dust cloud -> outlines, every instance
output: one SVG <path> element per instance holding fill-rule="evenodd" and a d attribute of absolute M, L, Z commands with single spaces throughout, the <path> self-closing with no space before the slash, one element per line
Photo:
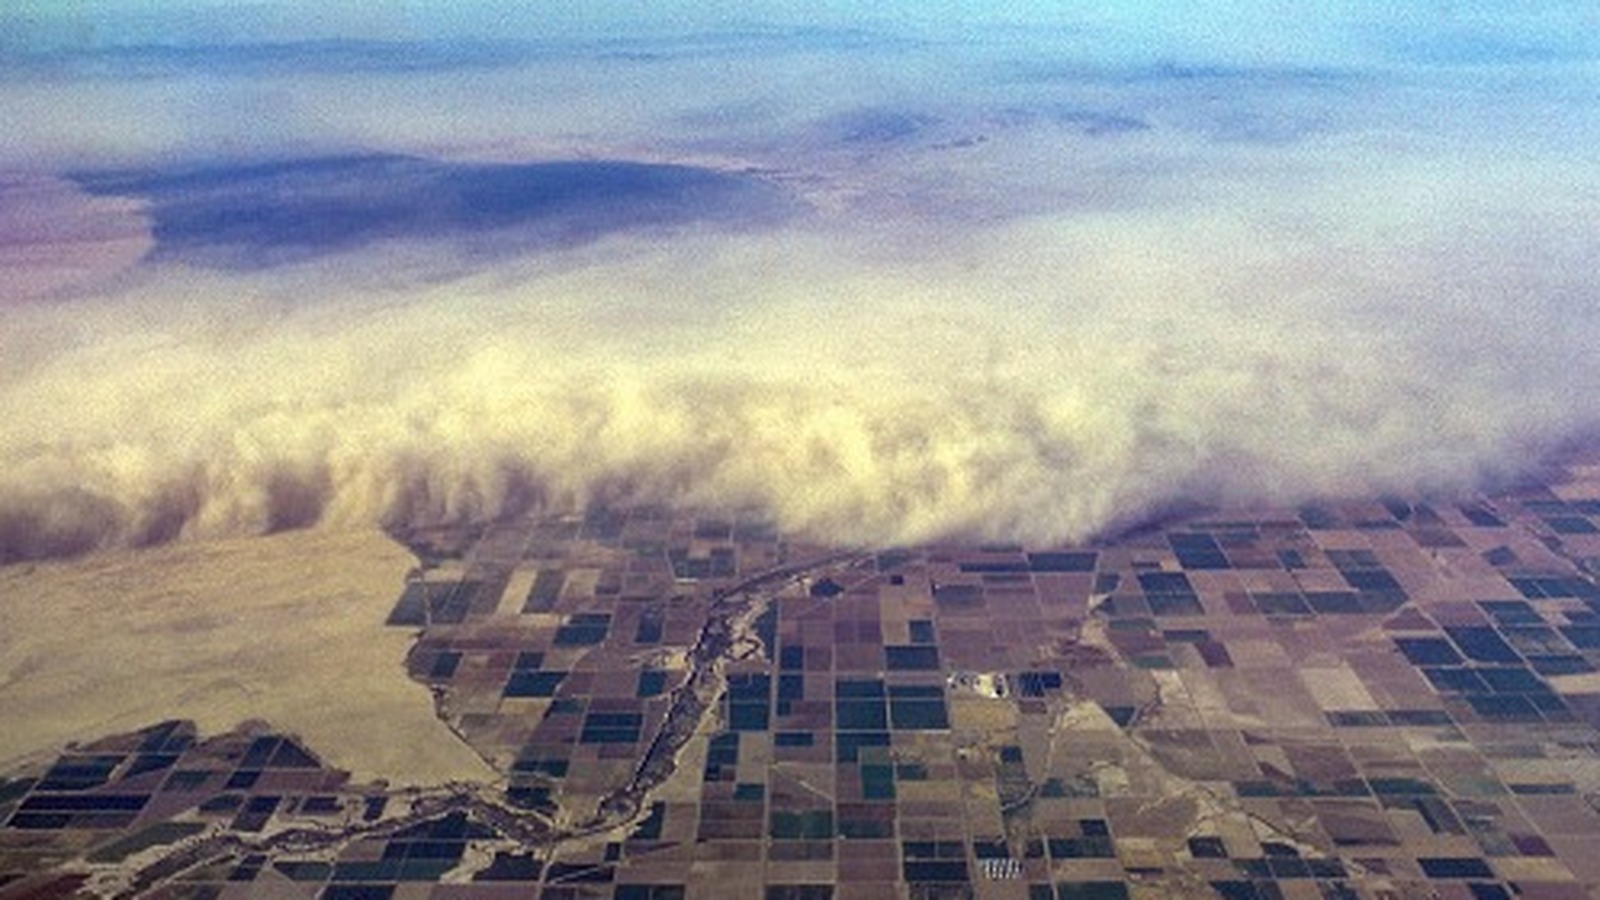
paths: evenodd
<path fill-rule="evenodd" d="M 1390 490 L 1460 491 L 1527 472 L 1598 424 L 1596 169 L 1562 135 L 1593 130 L 1592 103 L 1537 79 L 1522 104 L 1453 74 L 1042 64 L 966 50 L 950 72 L 902 44 L 771 46 L 755 57 L 716 43 L 581 67 L 574 56 L 433 71 L 279 71 L 266 64 L 216 76 L 212 94 L 189 64 L 165 76 L 182 108 L 135 127 L 127 110 L 158 103 L 159 78 L 125 86 L 49 73 L 5 92 L 23 111 L 17 138 L 78 187 L 30 202 L 108 204 L 143 230 L 111 229 L 118 249 L 51 282 L 14 254 L 0 336 L 0 562 L 289 529 L 485 519 L 512 511 L 645 501 L 764 512 L 785 528 L 836 541 L 880 545 L 959 537 L 1049 542 L 1083 540 L 1179 502 L 1289 503 L 1319 495 Z M 479 174 L 513 163 L 667 165 L 707 183 L 755 186 L 736 206 L 708 216 L 694 191 L 653 193 L 648 222 L 629 218 L 630 195 L 604 186 L 541 219 L 534 239 L 506 240 L 528 217 L 486 224 L 463 217 L 416 177 L 455 179 L 464 159 Z M 242 94 L 295 110 L 250 145 L 288 172 L 349 151 L 435 161 L 354 190 L 305 179 L 237 185 L 243 119 L 223 99 Z M 76 91 L 108 113 L 77 141 L 38 111 Z M 271 254 L 276 233 L 362 235 L 310 253 Z M 843 54 L 855 91 L 806 80 Z M 269 224 L 213 238 L 205 223 L 231 215 Z M 11 168 L 37 171 L 14 146 L 3 155 Z M 561 222 L 592 199 L 576 232 Z M 447 116 L 468 93 L 488 99 Z M 603 99 L 587 122 L 575 110 Z M 134 263 L 124 248 L 154 247 Z"/>

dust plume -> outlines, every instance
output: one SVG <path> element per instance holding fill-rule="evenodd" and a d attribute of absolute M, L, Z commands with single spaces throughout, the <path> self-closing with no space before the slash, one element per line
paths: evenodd
<path fill-rule="evenodd" d="M 785 528 L 847 543 L 892 544 L 948 537 L 1078 541 L 1175 502 L 1286 503 L 1328 493 L 1467 489 L 1524 472 L 1597 425 L 1597 299 L 1594 160 L 1573 154 L 1565 136 L 1593 131 L 1590 104 L 1544 82 L 1527 89 L 1562 122 L 1450 75 L 1344 70 L 1065 64 L 1049 54 L 963 50 L 952 72 L 920 44 L 761 36 L 759 54 L 729 43 L 674 44 L 657 57 L 515 56 L 413 71 L 306 71 L 270 61 L 215 76 L 168 59 L 155 82 L 116 86 L 50 70 L 6 95 L 30 111 L 18 127 L 61 188 L 30 193 L 62 222 L 94 220 L 108 250 L 54 281 L 23 262 L 0 328 L 0 562 L 183 539 L 305 528 L 483 519 L 514 510 L 642 501 L 764 511 Z M 75 137 L 44 127 L 42 97 L 88 93 L 110 116 Z M 126 120 L 157 87 L 202 116 L 182 132 Z M 262 134 L 212 104 L 246 93 L 282 115 Z M 245 136 L 255 153 L 221 153 Z M 377 120 L 384 103 L 413 114 Z M 542 114 L 525 92 L 545 85 Z M 481 105 L 446 116 L 468 94 Z"/>

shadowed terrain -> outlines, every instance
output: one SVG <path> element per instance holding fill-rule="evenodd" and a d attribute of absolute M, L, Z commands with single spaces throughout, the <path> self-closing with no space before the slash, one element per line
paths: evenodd
<path fill-rule="evenodd" d="M 261 268 L 344 252 L 385 240 L 453 241 L 470 253 L 506 252 L 544 246 L 570 247 L 621 230 L 700 223 L 727 224 L 774 218 L 784 209 L 784 198 L 775 188 L 751 178 L 686 166 L 610 161 L 579 161 L 514 164 L 453 163 L 392 155 L 374 154 L 222 166 L 83 173 L 73 177 L 91 193 L 142 196 L 150 200 L 156 243 L 151 257 L 233 269 Z"/>

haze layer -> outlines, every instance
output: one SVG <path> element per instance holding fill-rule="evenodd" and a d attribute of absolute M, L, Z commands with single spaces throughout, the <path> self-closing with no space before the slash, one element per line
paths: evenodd
<path fill-rule="evenodd" d="M 844 541 L 885 544 L 954 536 L 1051 541 L 1082 538 L 1183 501 L 1289 502 L 1324 493 L 1463 488 L 1522 473 L 1596 426 L 1598 259 L 1595 48 L 1571 37 L 1565 6 L 1471 22 L 1354 22 L 1336 10 L 1310 8 L 1298 41 L 1263 41 L 1271 10 L 1239 8 L 1240 40 L 1213 39 L 1177 16 L 1064 23 L 1037 12 L 1024 25 L 899 16 L 867 28 L 806 28 L 774 5 L 760 28 L 633 21 L 633 38 L 595 37 L 529 19 L 497 29 L 468 17 L 442 37 L 351 20 L 285 32 L 288 14 L 217 41 L 181 17 L 142 13 L 120 36 L 86 40 L 44 11 L 17 19 L 3 55 L 0 208 L 0 561 L 199 536 L 495 516 L 506 509 L 642 500 L 764 510 L 786 528 Z"/>

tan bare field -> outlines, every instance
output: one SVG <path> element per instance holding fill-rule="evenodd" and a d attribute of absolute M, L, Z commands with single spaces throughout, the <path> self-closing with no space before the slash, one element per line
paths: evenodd
<path fill-rule="evenodd" d="M 173 718 L 193 719 L 207 735 L 225 731 L 246 720 L 263 719 L 279 730 L 299 735 L 325 760 L 363 780 L 384 778 L 396 786 L 495 777 L 491 769 L 435 717 L 429 690 L 406 676 L 402 663 L 414 635 L 382 624 L 414 561 L 406 550 L 377 531 L 350 533 L 308 531 L 213 542 L 188 542 L 140 551 L 106 553 L 77 560 L 0 568 L 0 746 L 0 767 L 60 746 Z"/>

